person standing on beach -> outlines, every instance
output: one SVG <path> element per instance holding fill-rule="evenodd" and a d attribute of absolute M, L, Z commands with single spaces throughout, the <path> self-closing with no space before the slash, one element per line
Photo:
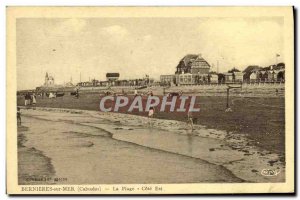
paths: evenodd
<path fill-rule="evenodd" d="M 34 92 L 32 95 L 32 103 L 34 107 L 36 104 L 36 96 Z"/>
<path fill-rule="evenodd" d="M 26 107 L 27 105 L 27 92 L 24 96 L 25 101 L 24 104 Z"/>
<path fill-rule="evenodd" d="M 29 93 L 26 93 L 24 97 L 25 97 L 25 106 L 31 105 L 30 104 L 30 100 L 31 98 Z"/>
<path fill-rule="evenodd" d="M 36 96 L 34 92 L 31 97 L 32 101 L 31 99 L 33 108 L 35 111 L 36 101 Z"/>
<path fill-rule="evenodd" d="M 151 124 L 152 121 L 153 116 L 154 118 L 154 108 L 152 107 L 149 108 L 148 116 L 149 126 L 152 126 L 152 122 Z"/>
<path fill-rule="evenodd" d="M 79 90 L 77 88 L 76 91 L 75 97 L 78 99 L 79 97 Z"/>
<path fill-rule="evenodd" d="M 138 94 L 137 90 L 135 88 L 134 93 L 135 98 Z"/>
<path fill-rule="evenodd" d="M 21 114 L 20 107 L 17 107 L 17 124 L 21 125 Z"/>
<path fill-rule="evenodd" d="M 187 126 L 188 124 L 193 132 L 193 115 L 190 109 L 190 104 L 188 104 L 188 108 L 187 119 Z"/>

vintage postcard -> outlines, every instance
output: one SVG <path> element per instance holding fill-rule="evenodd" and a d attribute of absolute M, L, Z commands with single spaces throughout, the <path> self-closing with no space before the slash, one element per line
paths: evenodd
<path fill-rule="evenodd" d="M 255 193 L 294 193 L 294 34 L 293 7 L 7 7 L 7 194 L 190 194 Z"/>

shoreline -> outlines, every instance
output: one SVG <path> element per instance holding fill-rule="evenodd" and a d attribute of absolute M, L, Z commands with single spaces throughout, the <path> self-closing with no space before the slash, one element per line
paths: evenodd
<path fill-rule="evenodd" d="M 246 138 L 242 135 L 232 134 L 212 129 L 208 129 L 203 126 L 196 125 L 200 131 L 191 135 L 193 138 L 194 146 L 203 145 L 201 148 L 197 147 L 192 154 L 186 150 L 181 153 L 180 154 L 203 159 L 211 163 L 219 165 L 224 167 L 232 172 L 237 176 L 247 181 L 254 182 L 261 182 L 271 180 L 285 180 L 281 178 L 267 178 L 261 176 L 259 166 L 264 165 L 274 168 L 278 167 L 284 171 L 285 166 L 279 160 L 278 154 L 274 154 L 267 151 L 262 151 L 250 145 Z M 156 149 L 160 149 L 171 152 L 176 152 L 176 149 L 170 146 L 161 146 L 155 142 L 150 141 L 158 141 L 163 138 L 179 138 L 179 140 L 174 140 L 172 143 L 180 145 L 182 140 L 188 139 L 186 132 L 187 131 L 182 128 L 185 124 L 179 121 L 170 120 L 154 119 L 154 126 L 152 128 L 160 132 L 156 134 L 151 134 L 150 139 L 149 135 L 145 135 L 145 137 L 149 138 L 146 143 L 142 140 L 136 139 L 142 136 L 139 132 L 135 132 L 136 129 L 143 130 L 140 128 L 133 125 L 144 124 L 144 118 L 134 115 L 128 115 L 121 113 L 101 113 L 94 111 L 78 110 L 70 109 L 50 108 L 40 107 L 42 108 L 35 108 L 44 112 L 65 113 L 70 113 L 74 115 L 84 115 L 98 119 L 104 119 L 109 121 L 113 125 L 103 124 L 94 124 L 90 122 L 85 123 L 81 123 L 81 125 L 89 126 L 103 129 L 109 132 L 115 132 L 112 134 L 115 139 L 138 144 L 144 146 Z M 204 144 L 202 140 L 211 141 L 207 143 L 215 144 L 211 146 Z M 118 129 L 114 128 L 117 123 Z M 218 156 L 223 154 L 223 156 Z"/>
<path fill-rule="evenodd" d="M 25 145 L 29 147 L 33 147 L 45 153 L 51 160 L 55 170 L 55 177 L 69 179 L 66 181 L 58 184 L 108 184 L 161 183 L 185 183 L 204 182 L 208 183 L 219 182 L 243 182 L 224 167 L 209 163 L 203 160 L 159 149 L 144 146 L 126 141 L 113 138 L 93 125 L 87 127 L 84 122 L 88 115 L 78 114 L 68 114 L 61 112 L 60 113 L 35 111 L 31 110 L 31 112 L 24 116 L 25 123 L 30 123 L 28 136 L 28 140 Z M 66 116 L 79 121 L 77 122 L 65 121 L 59 119 Z M 41 131 L 51 121 L 50 131 Z M 82 124 L 78 122 L 83 120 Z M 185 174 L 184 178 L 181 174 Z M 46 112 L 49 114 L 47 117 Z"/>
<path fill-rule="evenodd" d="M 225 112 L 226 106 L 226 97 L 198 96 L 195 105 L 200 108 L 200 112 L 195 114 L 195 124 L 204 125 L 209 128 L 221 130 L 238 134 L 244 134 L 255 146 L 272 152 L 281 154 L 283 162 L 285 159 L 285 99 L 280 97 L 274 98 L 260 98 L 254 97 L 248 98 L 242 96 L 236 97 L 231 96 L 228 101 L 233 112 Z M 74 109 L 95 111 L 99 111 L 99 103 L 100 101 L 99 94 L 83 94 L 79 99 L 69 96 L 60 97 L 55 99 L 37 98 L 37 106 L 42 107 L 48 107 L 64 109 Z M 179 113 L 155 112 L 155 118 L 164 119 L 168 119 L 186 122 L 187 118 L 186 114 Z M 133 112 L 127 114 L 143 116 L 147 116 L 148 112 L 139 112 L 133 109 Z M 25 101 L 21 98 L 18 98 L 18 106 L 23 106 Z M 124 109 L 120 111 L 126 113 Z"/>
<path fill-rule="evenodd" d="M 28 127 L 22 126 L 18 128 L 18 185 L 31 184 L 39 184 L 42 179 L 45 184 L 53 184 L 52 179 L 55 173 L 55 170 L 51 162 L 51 158 L 47 157 L 43 152 L 39 150 L 34 147 L 27 147 L 25 144 L 27 140 L 26 133 L 29 129 Z M 36 165 L 34 170 L 32 170 L 32 162 Z"/>

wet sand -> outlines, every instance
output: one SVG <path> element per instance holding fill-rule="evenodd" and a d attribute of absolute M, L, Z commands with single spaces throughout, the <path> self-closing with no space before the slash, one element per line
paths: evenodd
<path fill-rule="evenodd" d="M 278 155 L 267 152 L 262 152 L 247 144 L 247 140 L 241 136 L 233 135 L 216 130 L 210 129 L 197 125 L 196 131 L 190 132 L 184 123 L 171 120 L 154 119 L 150 128 L 145 117 L 113 113 L 103 113 L 91 111 L 40 108 L 36 110 L 22 110 L 24 125 L 30 128 L 26 133 L 27 141 L 23 144 L 28 148 L 34 147 L 50 160 L 55 173 L 54 177 L 63 179 L 63 182 L 43 182 L 42 184 L 52 183 L 65 184 L 72 184 L 131 183 L 164 183 L 239 182 L 243 181 L 252 182 L 279 182 L 284 181 L 284 164 L 279 161 Z M 267 177 L 261 175 L 260 171 L 265 168 L 280 169 L 281 173 L 277 176 Z M 24 184 L 34 184 L 30 182 Z"/>
<path fill-rule="evenodd" d="M 51 159 L 45 156 L 42 152 L 38 150 L 33 147 L 29 148 L 26 146 L 23 145 L 25 144 L 27 140 L 25 135 L 28 130 L 29 130 L 28 127 L 21 126 L 19 127 L 18 128 L 18 175 L 19 173 L 18 179 L 18 183 L 21 185 L 28 183 L 37 184 L 42 181 L 42 182 L 49 183 L 50 183 L 48 179 L 53 177 L 55 173 L 55 171 L 51 163 Z"/>
<path fill-rule="evenodd" d="M 36 178 L 47 177 L 52 179 L 49 181 L 33 181 L 27 178 L 25 167 L 19 168 L 19 175 L 20 184 L 90 184 L 159 183 L 227 182 L 241 182 L 242 180 L 236 177 L 228 170 L 223 167 L 209 163 L 203 160 L 158 149 L 146 147 L 132 143 L 114 139 L 111 134 L 104 130 L 90 126 L 80 124 L 79 121 L 85 122 L 90 121 L 98 122 L 100 119 L 88 118 L 85 116 L 62 113 L 54 113 L 48 112 L 48 117 L 54 117 L 54 120 L 44 119 L 45 113 L 37 111 L 28 111 L 23 117 L 23 124 L 29 128 L 25 133 L 26 139 L 23 144 L 27 149 L 38 148 L 39 154 L 31 152 L 29 155 L 19 154 L 20 161 L 20 165 L 32 169 L 28 172 L 34 173 Z M 38 157 L 50 158 L 51 166 L 55 171 L 54 175 L 48 172 L 49 168 L 46 164 L 48 160 L 39 160 Z M 64 120 L 55 121 L 55 116 L 64 118 Z M 27 158 L 30 157 L 30 162 L 26 161 Z M 54 181 L 58 178 L 61 181 Z"/>
<path fill-rule="evenodd" d="M 236 134 L 242 134 L 249 139 L 252 145 L 271 152 L 280 154 L 283 163 L 285 160 L 285 98 L 281 95 L 275 96 L 275 89 L 276 85 L 257 86 L 254 92 L 252 86 L 247 85 L 243 86 L 243 90 L 238 89 L 239 92 L 234 95 L 231 89 L 229 102 L 233 112 L 225 112 L 226 106 L 226 95 L 218 96 L 223 93 L 226 94 L 226 85 L 220 87 L 205 87 L 201 90 L 201 86 L 187 87 L 181 91 L 187 92 L 190 88 L 197 90 L 197 95 L 196 106 L 202 108 L 198 114 L 194 113 L 195 123 L 200 125 L 204 125 L 209 128 L 227 131 Z M 100 92 L 96 90 L 92 93 L 82 92 L 79 99 L 67 95 L 53 99 L 37 97 L 37 106 L 41 107 L 45 107 L 87 110 L 99 111 Z M 155 117 L 162 119 L 186 122 L 187 116 L 184 114 L 176 112 L 160 112 L 156 109 Z M 140 112 L 135 108 L 130 114 L 142 116 L 147 116 L 148 112 Z M 208 88 L 213 88 L 217 90 L 212 94 L 217 96 L 203 96 L 202 93 L 208 92 Z M 24 106 L 24 97 L 18 96 L 17 101 L 19 106 Z M 119 110 L 119 113 L 127 113 L 128 106 Z M 284 89 L 284 84 L 277 88 L 278 90 Z M 179 87 L 175 87 L 174 92 L 180 91 Z M 153 95 L 159 95 L 156 90 Z M 142 97 L 145 99 L 149 96 L 146 95 Z M 128 95 L 132 100 L 134 96 Z M 259 92 L 262 95 L 256 96 Z"/>

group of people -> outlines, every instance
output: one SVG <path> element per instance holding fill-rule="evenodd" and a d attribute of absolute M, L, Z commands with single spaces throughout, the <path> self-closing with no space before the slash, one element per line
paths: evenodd
<path fill-rule="evenodd" d="M 36 105 L 36 97 L 35 93 L 31 94 L 30 93 L 26 93 L 24 97 L 25 97 L 25 106 L 34 105 Z"/>
<path fill-rule="evenodd" d="M 194 118 L 192 112 L 189 110 L 187 113 L 187 120 L 186 122 L 188 126 L 189 126 L 192 131 L 194 130 Z M 152 120 L 152 118 L 154 118 L 155 111 L 154 107 L 150 107 L 149 109 L 148 116 L 148 122 L 151 127 L 153 125 Z"/>
<path fill-rule="evenodd" d="M 194 118 L 193 114 L 189 109 L 187 112 L 187 122 L 186 120 L 187 126 L 189 126 L 192 131 L 194 128 Z M 154 107 L 150 107 L 148 113 L 148 122 L 149 126 L 153 126 L 153 120 L 151 120 L 155 117 L 156 113 L 155 109 Z M 183 94 L 183 92 L 181 91 L 177 92 L 173 92 L 169 93 L 168 94 L 169 97 L 178 96 L 182 96 Z M 138 93 L 138 91 L 136 88 L 133 93 L 134 97 L 135 99 L 135 97 L 145 95 L 142 93 Z M 114 93 L 107 91 L 105 92 L 105 96 L 111 96 L 109 95 L 117 96 L 117 95 L 114 91 Z M 146 92 L 148 93 L 144 93 L 149 96 L 154 96 L 153 92 L 151 91 Z M 127 95 L 123 89 L 122 91 L 122 95 Z M 102 95 L 100 95 L 100 98 L 102 98 Z M 188 106 L 189 108 L 189 105 Z"/>
<path fill-rule="evenodd" d="M 192 131 L 193 131 L 194 127 L 194 118 L 193 113 L 189 110 L 191 109 L 188 109 L 187 116 L 187 120 L 186 122 L 188 126 L 189 126 Z M 154 118 L 155 113 L 155 109 L 154 107 L 151 107 L 149 108 L 148 117 L 149 124 L 151 127 L 152 123 L 152 118 Z M 182 96 L 182 91 L 180 91 L 180 92 L 175 94 L 177 97 L 177 94 L 180 96 Z M 153 92 L 151 90 L 148 94 L 151 96 L 153 96 Z M 173 96 L 170 92 L 169 95 L 169 97 L 172 97 Z M 135 90 L 135 95 L 137 95 L 136 91 Z M 188 103 L 188 107 L 190 106 Z"/>
<path fill-rule="evenodd" d="M 151 96 L 153 96 L 153 92 L 151 91 L 149 91 L 145 93 L 138 93 L 137 89 L 135 89 L 134 92 L 134 97 L 146 95 Z"/>

